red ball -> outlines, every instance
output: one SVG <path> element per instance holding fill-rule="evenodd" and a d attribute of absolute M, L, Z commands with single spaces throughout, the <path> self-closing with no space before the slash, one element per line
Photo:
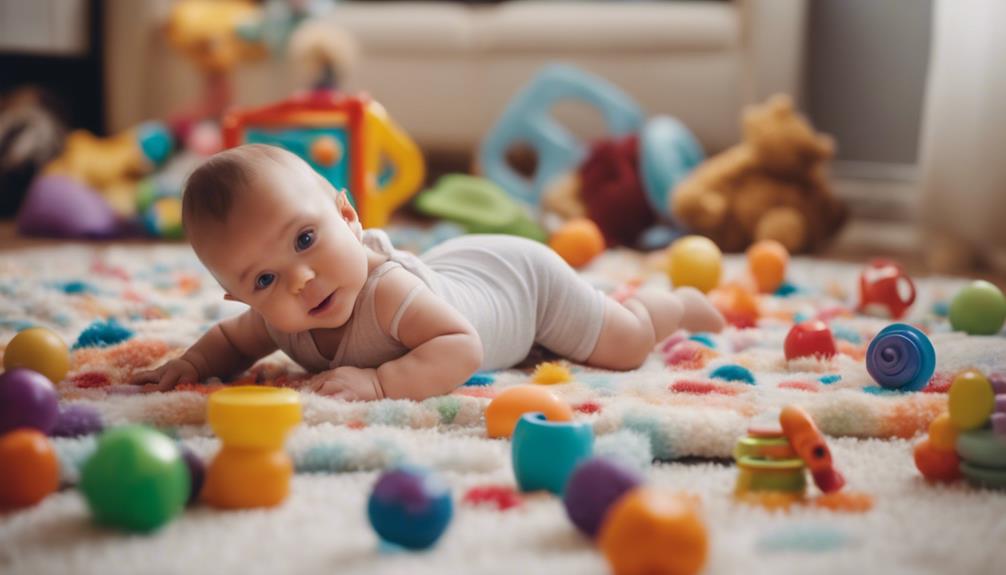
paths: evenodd
<path fill-rule="evenodd" d="M 860 312 L 889 317 L 893 319 L 899 319 L 904 316 L 908 309 L 914 302 L 916 295 L 915 287 L 912 281 L 903 268 L 894 261 L 882 259 L 873 259 L 860 276 L 860 302 L 858 308 Z"/>
<path fill-rule="evenodd" d="M 949 482 L 957 480 L 962 477 L 959 467 L 960 459 L 954 450 L 942 451 L 934 447 L 930 439 L 927 438 L 915 445 L 913 453 L 916 466 L 923 476 L 930 482 Z"/>
<path fill-rule="evenodd" d="M 786 359 L 790 360 L 798 358 L 815 356 L 823 358 L 831 358 L 837 353 L 835 341 L 828 325 L 818 320 L 811 320 L 794 325 L 789 332 L 785 340 L 784 349 Z"/>

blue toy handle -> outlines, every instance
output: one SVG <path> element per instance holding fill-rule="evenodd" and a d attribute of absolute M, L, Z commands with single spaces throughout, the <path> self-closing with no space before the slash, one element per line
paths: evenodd
<path fill-rule="evenodd" d="M 705 154 L 696 137 L 683 123 L 671 116 L 657 116 L 648 120 L 642 131 L 639 151 L 641 172 L 647 199 L 654 211 L 664 219 L 669 219 L 678 229 L 683 228 L 675 218 L 671 209 L 671 200 L 675 187 L 688 177 L 693 170 L 705 160 Z"/>
<path fill-rule="evenodd" d="M 550 64 L 541 70 L 535 77 L 509 104 L 482 144 L 479 156 L 481 167 L 485 176 L 537 213 L 542 191 L 555 177 L 576 167 L 586 153 L 585 147 L 564 127 L 550 115 L 556 102 L 567 99 L 581 100 L 600 112 L 610 133 L 615 136 L 633 133 L 639 130 L 643 123 L 644 113 L 631 98 L 612 84 L 572 66 L 561 64 Z M 527 143 L 536 151 L 538 169 L 530 181 L 514 171 L 506 160 L 506 151 L 515 143 Z"/>

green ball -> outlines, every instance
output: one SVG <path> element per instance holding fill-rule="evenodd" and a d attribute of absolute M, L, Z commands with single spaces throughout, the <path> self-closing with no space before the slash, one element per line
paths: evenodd
<path fill-rule="evenodd" d="M 963 331 L 971 335 L 993 335 L 999 332 L 1006 320 L 1006 298 L 996 286 L 986 281 L 978 280 L 960 290 L 952 300 L 949 310 L 949 317 L 952 328 L 957 331 Z"/>
<path fill-rule="evenodd" d="M 99 523 L 132 531 L 147 532 L 156 530 L 182 511 L 186 503 L 190 489 L 189 474 L 181 452 L 174 441 L 158 431 L 142 426 L 135 425 L 110 429 L 100 437 L 95 453 L 84 463 L 81 475 L 80 488 L 87 500 L 95 519 Z"/>

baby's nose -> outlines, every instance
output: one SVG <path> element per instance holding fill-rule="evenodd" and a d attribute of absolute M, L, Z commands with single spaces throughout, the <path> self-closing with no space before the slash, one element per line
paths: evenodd
<path fill-rule="evenodd" d="M 302 293 L 303 291 L 315 277 L 314 271 L 304 265 L 295 269 L 291 277 L 291 289 L 294 294 L 298 295 Z"/>

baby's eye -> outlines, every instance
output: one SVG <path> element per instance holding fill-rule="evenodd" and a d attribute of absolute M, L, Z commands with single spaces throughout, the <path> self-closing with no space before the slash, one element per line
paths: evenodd
<path fill-rule="evenodd" d="M 307 230 L 298 235 L 296 242 L 296 250 L 299 251 L 306 249 L 312 245 L 314 241 L 314 230 Z"/>
<path fill-rule="evenodd" d="M 268 287 L 273 283 L 275 279 L 275 275 L 271 273 L 263 273 L 256 278 L 255 283 L 255 289 L 258 290 L 264 289 Z"/>

